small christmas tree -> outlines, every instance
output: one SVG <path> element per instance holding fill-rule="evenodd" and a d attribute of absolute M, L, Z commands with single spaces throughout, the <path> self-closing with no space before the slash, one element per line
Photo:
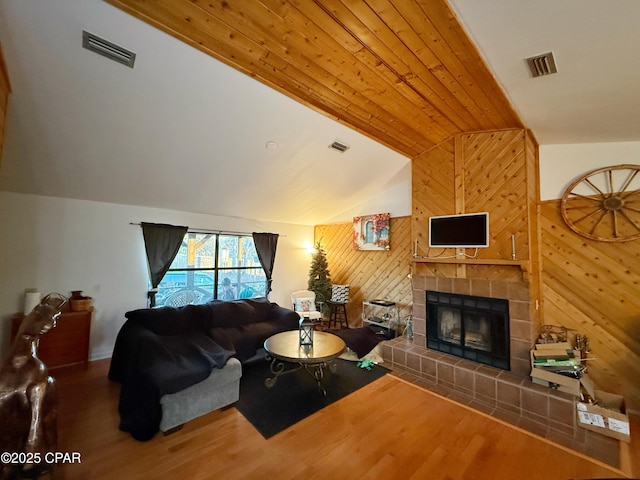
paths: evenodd
<path fill-rule="evenodd" d="M 325 302 L 331 298 L 331 286 L 330 273 L 328 269 L 328 264 L 325 251 L 322 249 L 320 241 L 317 241 L 316 250 L 312 257 L 311 267 L 309 273 L 308 289 L 312 291 L 316 294 L 316 302 Z"/>

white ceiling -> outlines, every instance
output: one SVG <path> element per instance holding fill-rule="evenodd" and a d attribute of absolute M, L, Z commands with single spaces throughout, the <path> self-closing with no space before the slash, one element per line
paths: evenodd
<path fill-rule="evenodd" d="M 477 46 L 526 126 L 532 130 L 540 145 L 640 141 L 640 65 L 638 50 L 640 43 L 640 0 L 448 0 Z M 525 58 L 550 52 L 554 54 L 558 73 L 543 77 L 531 78 Z"/>
<path fill-rule="evenodd" d="M 0 179 L 2 190 L 310 225 L 347 220 L 353 215 L 390 211 L 392 215 L 410 215 L 410 160 L 330 119 L 307 108 L 115 8 L 98 0 L 0 0 L 0 38 L 12 83 Z M 541 144 L 640 141 L 640 63 L 634 55 L 639 34 L 640 2 L 636 0 L 482 0 L 456 0 L 451 3 L 523 119 Z M 136 52 L 137 56 L 134 70 L 81 48 L 82 30 L 87 30 Z M 553 50 L 560 73 L 549 77 L 531 78 L 523 58 Z M 352 147 L 342 154 L 327 148 L 336 138 Z M 279 143 L 276 151 L 264 148 L 268 140 Z M 360 211 L 362 204 L 377 211 Z"/>

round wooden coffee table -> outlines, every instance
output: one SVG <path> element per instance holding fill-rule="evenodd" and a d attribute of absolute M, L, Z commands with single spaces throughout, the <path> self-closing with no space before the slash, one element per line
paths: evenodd
<path fill-rule="evenodd" d="M 324 376 L 324 368 L 328 366 L 334 372 L 336 366 L 333 360 L 342 354 L 346 348 L 344 341 L 336 335 L 324 332 L 314 332 L 312 346 L 299 346 L 299 330 L 280 332 L 268 338 L 264 344 L 267 360 L 271 360 L 270 370 L 273 375 L 265 380 L 265 385 L 268 389 L 274 386 L 279 376 L 297 371 L 303 368 L 315 379 L 321 392 L 326 396 L 326 391 L 322 386 L 321 382 Z M 297 364 L 292 368 L 286 369 L 285 364 Z"/>

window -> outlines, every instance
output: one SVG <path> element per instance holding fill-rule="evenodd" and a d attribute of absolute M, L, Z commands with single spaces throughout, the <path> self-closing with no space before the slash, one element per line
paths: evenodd
<path fill-rule="evenodd" d="M 182 245 L 171 266 L 159 285 L 156 300 L 156 306 L 178 306 L 205 303 L 213 299 L 230 300 L 266 296 L 267 280 L 257 255 L 252 236 L 188 232 L 184 237 Z"/>

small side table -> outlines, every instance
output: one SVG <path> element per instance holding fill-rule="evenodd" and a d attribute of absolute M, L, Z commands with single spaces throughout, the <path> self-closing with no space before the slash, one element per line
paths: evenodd
<path fill-rule="evenodd" d="M 399 312 L 395 302 L 386 300 L 376 299 L 375 300 L 365 301 L 362 302 L 362 326 L 368 326 L 373 329 L 376 333 L 381 335 L 388 339 L 392 339 L 396 337 L 397 333 L 397 329 Z"/>

